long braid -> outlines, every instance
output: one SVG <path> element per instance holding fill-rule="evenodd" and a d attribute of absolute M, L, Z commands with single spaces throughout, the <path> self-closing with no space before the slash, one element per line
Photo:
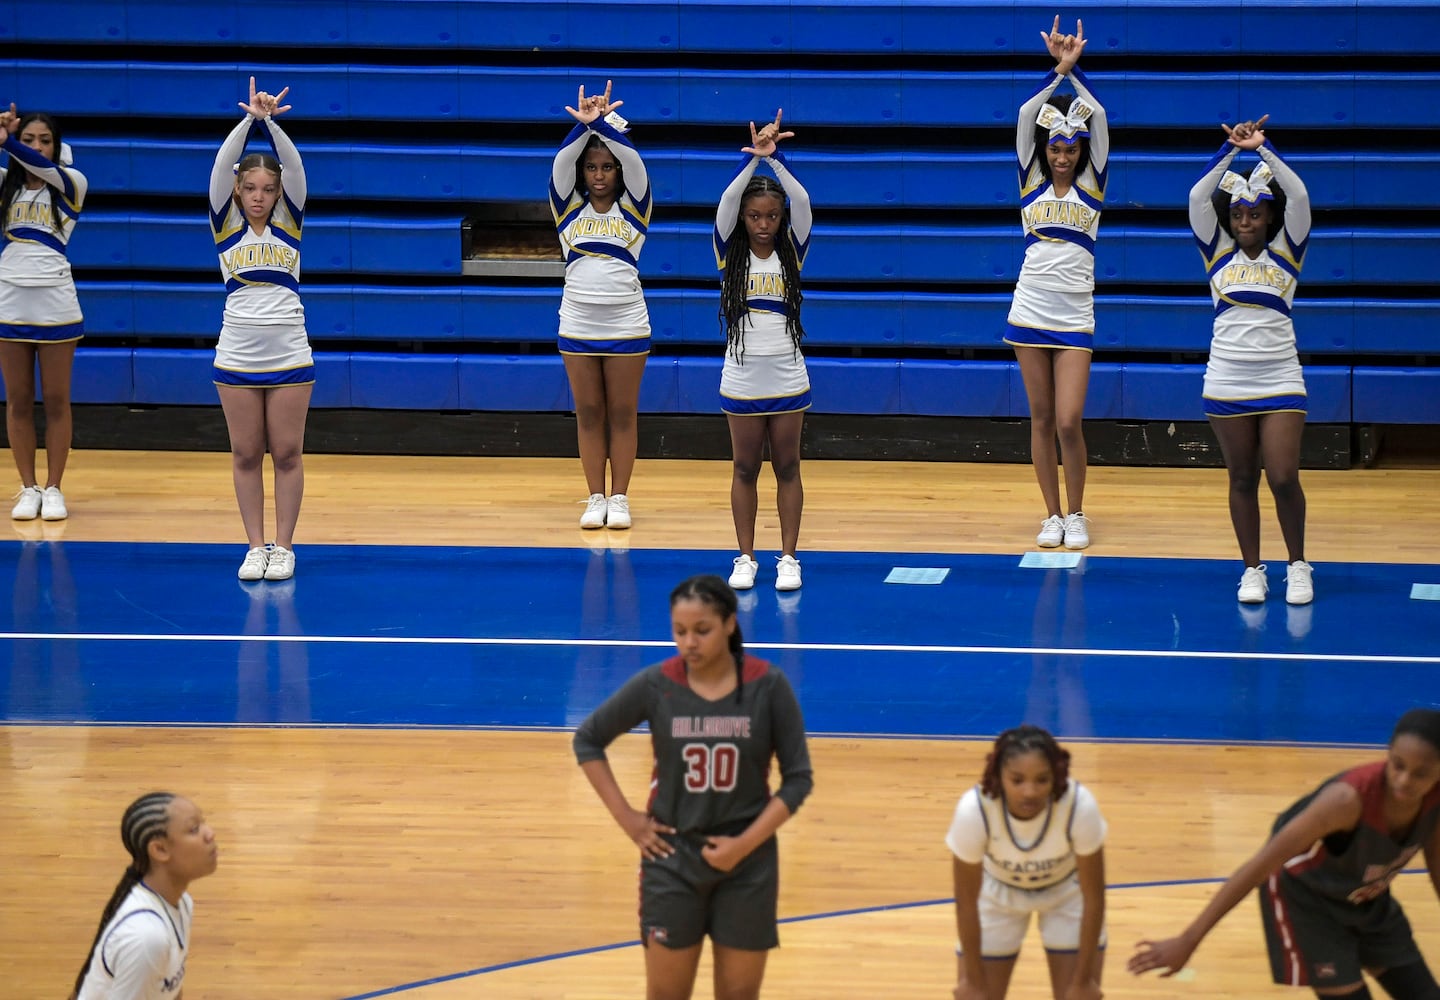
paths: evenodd
<path fill-rule="evenodd" d="M 27 169 L 12 159 L 0 188 L 0 234 L 8 227 L 9 213 L 16 196 L 31 175 Z M 54 140 L 54 161 L 58 166 L 61 155 L 62 139 L 60 131 L 51 117 L 43 112 L 33 112 L 22 117 L 12 135 L 17 142 L 26 125 L 38 120 L 50 129 Z M 52 187 L 50 191 L 52 221 L 56 231 L 61 231 L 64 225 L 60 209 L 60 192 Z"/>
<path fill-rule="evenodd" d="M 702 574 L 685 579 L 673 589 L 670 596 L 670 606 L 682 600 L 697 600 L 713 608 L 723 621 L 736 615 L 738 608 L 738 600 L 732 588 L 718 576 Z M 736 704 L 740 702 L 743 689 L 743 670 L 745 655 L 742 631 L 737 618 L 735 627 L 729 637 L 728 647 L 735 662 L 737 679 Z"/>
<path fill-rule="evenodd" d="M 91 959 L 105 929 L 133 887 L 140 882 L 149 869 L 148 842 L 165 834 L 169 820 L 169 805 L 175 797 L 172 793 L 157 792 L 145 795 L 134 801 L 126 810 L 121 823 L 122 841 L 131 858 L 103 912 L 96 933 L 74 985 L 70 1000 L 75 1000 L 83 984 L 91 963 Z"/>
<path fill-rule="evenodd" d="M 1007 761 L 1022 753 L 1039 752 L 1049 761 L 1052 773 L 1052 797 L 1056 800 L 1062 797 L 1068 786 L 1070 753 L 1062 748 L 1049 732 L 1039 727 L 1027 724 L 1004 731 L 996 738 L 992 750 L 987 756 L 981 782 L 982 793 L 991 798 L 1003 798 L 1002 769 Z"/>
<path fill-rule="evenodd" d="M 746 203 L 756 196 L 771 195 L 779 198 L 782 208 L 782 218 L 774 248 L 779 258 L 785 291 L 786 329 L 797 352 L 804 334 L 800 319 L 800 309 L 803 299 L 798 258 L 791 237 L 789 208 L 783 188 L 772 177 L 755 176 L 747 185 L 741 197 L 740 216 L 727 248 L 723 273 L 719 316 L 726 335 L 727 351 L 733 348 L 736 358 L 743 361 L 744 348 L 743 334 L 749 311 L 748 289 L 751 250 L 747 233 L 744 229 L 743 216 Z"/>

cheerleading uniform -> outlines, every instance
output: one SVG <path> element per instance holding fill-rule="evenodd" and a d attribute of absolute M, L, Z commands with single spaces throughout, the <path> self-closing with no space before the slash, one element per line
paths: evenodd
<path fill-rule="evenodd" d="M 62 149 L 60 165 L 52 162 L 11 135 L 2 146 L 10 156 L 9 170 L 22 170 L 46 183 L 33 191 L 22 185 L 15 193 L 4 223 L 4 240 L 0 247 L 0 340 L 39 344 L 75 342 L 83 337 L 83 319 L 67 255 L 68 244 L 88 191 L 87 179 L 77 170 L 63 163 L 68 158 Z M 59 206 L 59 222 L 57 226 L 53 206 Z"/>

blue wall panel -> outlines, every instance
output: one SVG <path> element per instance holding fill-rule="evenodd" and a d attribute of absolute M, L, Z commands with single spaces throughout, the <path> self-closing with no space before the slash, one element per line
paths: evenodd
<path fill-rule="evenodd" d="M 813 408 L 816 413 L 893 414 L 902 412 L 898 361 L 889 359 L 809 358 L 807 364 L 812 388 Z"/>
<path fill-rule="evenodd" d="M 569 411 L 574 409 L 562 360 L 557 356 L 480 355 L 459 357 L 460 407 L 465 410 L 512 412 L 539 411 Z"/>
<path fill-rule="evenodd" d="M 1355 366 L 1353 374 L 1353 420 L 1360 423 L 1440 424 L 1440 368 L 1416 368 L 1410 367 L 1384 368 L 1369 366 Z"/>
<path fill-rule="evenodd" d="M 80 345 L 75 352 L 71 390 L 71 401 L 77 404 L 128 404 L 134 400 L 134 388 L 132 351 L 127 348 L 91 348 Z"/>
<path fill-rule="evenodd" d="M 377 352 L 355 352 L 350 355 L 350 388 L 352 405 L 361 408 L 441 410 L 461 409 L 459 385 L 459 358 L 455 355 L 433 354 L 418 355 Z"/>
<path fill-rule="evenodd" d="M 688 357 L 681 359 L 677 371 L 677 412 L 720 413 L 719 385 L 724 360 L 718 355 L 714 357 Z M 812 370 L 812 388 L 814 383 Z"/>
<path fill-rule="evenodd" d="M 351 408 L 354 404 L 351 393 L 350 355 L 346 353 L 317 351 L 313 353 L 317 381 L 312 391 L 311 408 Z"/>
<path fill-rule="evenodd" d="M 913 415 L 985 417 L 1008 413 L 1010 407 L 1011 371 L 1015 366 L 1013 362 L 991 362 L 902 359 L 899 364 L 900 396 L 900 413 Z"/>

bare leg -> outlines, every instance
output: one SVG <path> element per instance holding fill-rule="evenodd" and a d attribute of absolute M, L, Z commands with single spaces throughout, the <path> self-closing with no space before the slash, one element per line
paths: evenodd
<path fill-rule="evenodd" d="M 758 475 L 763 462 L 763 451 L 771 417 L 727 415 L 732 442 L 733 469 L 732 473 L 731 500 L 732 513 L 739 550 L 754 559 L 755 524 L 758 507 Z"/>
<path fill-rule="evenodd" d="M 1047 511 L 1047 515 L 1063 515 L 1059 495 L 1058 455 L 1056 445 L 1055 382 L 1052 357 L 1053 351 L 1041 348 L 1016 347 L 1015 352 L 1026 391 L 1031 419 L 1031 445 L 1032 463 Z"/>
<path fill-rule="evenodd" d="M 781 530 L 782 553 L 795 556 L 803 508 L 804 491 L 800 473 L 800 450 L 804 418 L 804 411 L 774 415 L 767 420 L 771 462 L 777 483 L 777 506 Z"/>
<path fill-rule="evenodd" d="M 1092 354 L 1082 350 L 1052 350 L 1056 424 L 1060 442 L 1060 457 L 1064 473 L 1068 506 L 1065 513 L 1082 512 L 1088 465 L 1088 454 L 1082 428 L 1082 421 L 1088 386 Z"/>
<path fill-rule="evenodd" d="M 647 988 L 647 1000 L 689 1000 L 692 994 L 703 942 L 684 949 L 669 949 L 662 945 L 651 943 L 645 947 L 645 957 Z"/>
<path fill-rule="evenodd" d="M 1006 959 L 984 959 L 982 966 L 985 977 L 983 987 L 989 1000 L 1004 1000 L 1017 958 Z M 959 969 L 957 982 L 967 982 L 964 958 L 957 955 L 957 962 Z"/>
<path fill-rule="evenodd" d="M 1304 413 L 1284 412 L 1264 415 L 1259 418 L 1259 444 L 1267 481 L 1275 501 L 1277 514 L 1288 554 L 1287 563 L 1305 560 L 1305 535 L 1306 501 L 1299 479 L 1300 448 L 1305 419 Z"/>
<path fill-rule="evenodd" d="M 1079 955 L 1075 953 L 1059 953 L 1046 951 L 1052 990 L 1054 1000 L 1064 1000 L 1067 991 L 1074 978 Z M 1099 953 L 1102 960 L 1097 968 L 1096 979 L 1098 983 L 1103 971 L 1103 963 L 1104 949 Z"/>
<path fill-rule="evenodd" d="M 1260 566 L 1260 520 L 1258 494 L 1260 472 L 1259 417 L 1253 416 L 1209 418 L 1223 454 L 1229 478 L 1229 509 L 1242 559 L 1247 567 Z"/>
<path fill-rule="evenodd" d="M 640 386 L 646 360 L 646 355 L 620 357 L 606 357 L 603 362 L 604 391 L 606 403 L 606 422 L 608 430 L 608 453 L 610 468 L 610 494 L 628 494 L 638 446 L 637 414 Z"/>
<path fill-rule="evenodd" d="M 606 467 L 609 450 L 606 418 L 607 408 L 606 383 L 603 366 L 605 359 L 599 356 L 564 355 L 564 362 L 574 399 L 577 422 L 577 442 L 582 468 L 589 494 L 606 494 Z"/>
<path fill-rule="evenodd" d="M 274 492 L 276 512 L 276 545 L 293 549 L 293 537 L 299 514 L 304 490 L 303 449 L 305 426 L 313 385 L 281 386 L 264 391 L 265 407 L 265 431 L 274 468 Z"/>
<path fill-rule="evenodd" d="M 758 1000 L 768 957 L 768 950 L 746 950 L 713 945 L 714 971 L 714 1000 Z"/>
<path fill-rule="evenodd" d="M 6 397 L 6 419 L 8 439 L 14 461 L 24 487 L 37 486 L 35 469 L 36 447 L 36 432 L 34 418 L 35 396 L 35 372 L 37 345 L 13 341 L 0 341 L 0 371 L 3 375 Z"/>
<path fill-rule="evenodd" d="M 264 502 L 263 461 L 265 450 L 265 393 L 272 390 L 235 386 L 217 386 L 230 437 L 232 453 L 232 471 L 236 496 L 249 546 L 254 548 L 264 546 Z"/>

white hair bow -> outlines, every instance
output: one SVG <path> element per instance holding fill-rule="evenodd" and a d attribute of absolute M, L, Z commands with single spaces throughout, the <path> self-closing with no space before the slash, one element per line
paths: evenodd
<path fill-rule="evenodd" d="M 74 161 L 72 149 L 68 143 L 62 141 L 60 149 L 59 164 L 63 166 L 68 166 L 72 165 Z"/>
<path fill-rule="evenodd" d="M 1252 206 L 1257 205 L 1261 200 L 1274 199 L 1269 187 L 1273 174 L 1269 165 L 1262 161 L 1252 171 L 1248 179 L 1233 171 L 1226 171 L 1219 184 L 1220 189 L 1231 194 L 1231 203 Z"/>
<path fill-rule="evenodd" d="M 1087 122 L 1095 110 L 1082 99 L 1076 98 L 1071 104 L 1068 112 L 1062 112 L 1052 104 L 1043 104 L 1036 118 L 1036 124 L 1048 130 L 1050 141 L 1060 138 L 1067 143 L 1073 143 L 1078 137 L 1089 137 Z"/>

